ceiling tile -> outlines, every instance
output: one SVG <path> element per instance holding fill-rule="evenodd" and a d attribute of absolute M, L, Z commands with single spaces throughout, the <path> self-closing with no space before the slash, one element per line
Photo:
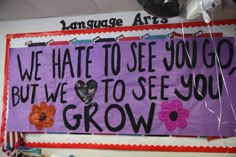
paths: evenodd
<path fill-rule="evenodd" d="M 138 4 L 137 0 L 93 0 L 96 5 L 100 11 L 104 13 L 109 12 L 119 12 L 124 11 L 137 10 L 141 9 L 140 5 Z"/>
<path fill-rule="evenodd" d="M 34 8 L 28 3 L 24 0 L 0 0 L 0 20 L 10 20 L 25 19 L 41 17 L 45 16 L 44 15 L 36 9 Z"/>
<path fill-rule="evenodd" d="M 91 0 L 26 0 L 30 3 L 44 14 L 47 16 L 64 16 L 73 15 L 90 14 L 99 13 L 99 11 Z"/>

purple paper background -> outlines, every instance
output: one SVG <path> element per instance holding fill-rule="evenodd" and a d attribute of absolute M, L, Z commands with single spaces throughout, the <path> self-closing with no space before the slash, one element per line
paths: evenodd
<path fill-rule="evenodd" d="M 177 69 L 175 65 L 173 70 L 168 72 L 164 67 L 162 60 L 165 56 L 169 61 L 170 57 L 170 52 L 166 52 L 165 45 L 166 40 L 161 39 L 155 40 L 156 44 L 153 48 L 153 54 L 157 56 L 153 60 L 153 67 L 156 72 L 138 72 L 138 70 L 132 73 L 127 71 L 127 63 L 133 65 L 133 58 L 130 46 L 131 42 L 141 42 L 147 44 L 143 48 L 142 54 L 145 55 L 142 63 L 144 68 L 148 70 L 148 43 L 154 41 L 139 41 L 119 42 L 121 53 L 121 70 L 119 75 L 115 76 L 111 73 L 106 77 L 104 74 L 104 61 L 105 51 L 102 47 L 105 43 L 99 43 L 83 44 L 85 47 L 94 46 L 90 53 L 90 59 L 92 62 L 89 66 L 89 72 L 93 79 L 98 82 L 98 88 L 93 100 L 98 103 L 99 108 L 95 116 L 93 117 L 103 130 L 103 133 L 130 134 L 135 134 L 132 128 L 127 113 L 125 126 L 120 132 L 110 132 L 105 125 L 104 118 L 105 111 L 109 105 L 113 103 L 118 104 L 124 108 L 125 103 L 129 103 L 136 119 L 141 115 L 147 120 L 151 102 L 156 103 L 155 113 L 151 130 L 150 135 L 184 135 L 207 136 L 219 136 L 220 132 L 222 136 L 235 136 L 236 123 L 230 103 L 231 100 L 234 111 L 236 108 L 236 99 L 235 95 L 236 89 L 235 83 L 236 77 L 235 71 L 232 75 L 228 75 L 229 71 L 236 65 L 235 46 L 234 51 L 233 62 L 230 68 L 223 70 L 224 76 L 229 93 L 229 97 L 226 93 L 225 87 L 221 97 L 222 107 L 222 113 L 219 99 L 213 100 L 208 97 L 208 93 L 204 100 L 198 101 L 193 97 L 187 102 L 182 101 L 184 109 L 189 110 L 190 116 L 186 119 L 188 124 L 184 130 L 178 128 L 171 132 L 167 130 L 164 123 L 158 119 L 158 114 L 161 110 L 161 104 L 166 101 L 160 99 L 161 79 L 161 75 L 169 75 L 169 78 L 164 83 L 170 87 L 165 90 L 165 96 L 167 96 L 170 102 L 175 99 L 178 99 L 173 90 L 176 88 L 184 93 L 188 91 L 181 86 L 180 76 L 183 75 L 187 76 L 192 73 L 196 75 L 200 73 L 206 76 L 213 75 L 216 82 L 216 70 L 215 66 L 211 68 L 207 68 L 203 65 L 202 56 L 202 50 L 203 38 L 196 39 L 198 44 L 198 56 L 197 67 L 191 70 L 185 66 L 181 69 Z M 48 104 L 54 103 L 56 107 L 56 114 L 54 118 L 54 123 L 52 127 L 43 129 L 42 132 L 63 132 L 86 133 L 84 127 L 84 121 L 83 117 L 79 129 L 73 130 L 67 129 L 63 121 L 63 110 L 68 104 L 73 104 L 78 107 L 74 110 L 68 110 L 67 116 L 72 125 L 74 124 L 73 115 L 78 114 L 83 114 L 84 110 L 84 103 L 79 99 L 74 90 L 74 86 L 77 80 L 82 80 L 86 82 L 90 79 L 85 79 L 85 68 L 83 69 L 81 78 L 72 78 L 69 73 L 68 64 L 66 67 L 65 79 L 52 79 L 52 53 L 53 49 L 61 48 L 61 55 L 65 49 L 69 48 L 75 74 L 77 67 L 77 52 L 74 47 L 82 46 L 82 44 L 78 45 L 54 46 L 23 48 L 10 48 L 9 73 L 9 106 L 7 126 L 7 131 L 34 132 L 39 132 L 34 126 L 29 123 L 28 117 L 32 106 L 29 99 L 26 103 L 20 103 L 13 108 L 12 102 L 11 89 L 15 84 L 17 86 L 36 83 L 40 84 L 36 92 L 34 104 L 40 104 L 41 101 L 46 101 L 44 85 L 45 83 L 52 88 L 48 91 L 54 90 L 59 82 L 67 82 L 68 84 L 65 89 L 67 91 L 65 99 L 67 100 L 67 104 L 60 104 L 60 95 L 56 102 L 48 102 Z M 31 55 L 32 51 L 40 51 L 41 49 L 43 52 L 39 57 L 40 66 L 38 74 L 43 79 L 39 81 L 21 81 L 17 60 L 17 56 L 19 53 L 22 63 L 23 69 L 30 67 Z M 108 78 L 116 80 L 121 79 L 125 81 L 126 87 L 126 92 L 124 100 L 120 102 L 115 102 L 112 97 L 112 86 L 109 87 L 109 100 L 106 104 L 104 101 L 104 89 L 105 84 L 100 81 Z M 140 101 L 135 100 L 131 93 L 134 88 L 138 94 L 141 88 L 138 82 L 140 76 L 146 77 L 146 95 L 144 100 Z M 156 100 L 149 100 L 148 95 L 148 76 L 154 76 L 158 77 L 152 82 L 157 86 L 152 89 L 152 94 L 158 97 Z M 111 111 L 109 115 L 109 121 L 111 125 L 116 126 L 120 123 L 120 113 Z M 220 55 L 224 64 L 228 54 L 228 47 L 223 47 L 224 49 Z M 88 133 L 101 133 L 90 123 L 90 129 Z M 82 67 L 85 67 L 85 51 L 82 54 Z M 220 116 L 220 113 L 222 118 L 219 132 L 218 125 L 219 123 L 216 116 Z M 207 47 L 209 52 L 215 52 L 211 43 Z M 142 126 L 137 134 L 146 134 Z M 227 38 L 231 42 L 234 46 L 234 38 Z M 220 38 L 216 38 L 215 41 L 216 47 Z M 185 39 L 191 43 L 193 39 Z M 179 39 L 174 39 L 176 43 Z M 61 62 L 63 60 L 62 55 L 61 56 Z M 215 81 L 215 90 L 217 89 Z M 210 112 L 211 109 L 214 113 Z"/>

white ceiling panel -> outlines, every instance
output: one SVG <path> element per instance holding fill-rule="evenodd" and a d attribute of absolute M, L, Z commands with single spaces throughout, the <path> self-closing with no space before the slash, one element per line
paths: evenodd
<path fill-rule="evenodd" d="M 99 11 L 94 4 L 92 0 L 25 0 L 32 4 L 32 6 L 33 6 L 42 12 L 46 16 L 62 16 L 75 15 L 88 14 L 92 14 L 99 13 Z"/>
<path fill-rule="evenodd" d="M 93 0 L 96 5 L 101 12 L 105 13 L 110 12 L 127 11 L 132 10 L 136 10 L 141 9 L 140 5 L 138 4 L 137 0 Z"/>
<path fill-rule="evenodd" d="M 127 11 L 138 10 L 142 9 L 140 5 L 138 4 L 137 0 L 0 0 L 0 21 L 10 20 L 14 20 L 29 19 L 42 17 L 43 18 L 51 17 L 70 16 L 76 16 L 88 14 L 106 13 L 119 12 Z M 235 11 L 236 3 L 233 2 L 233 0 L 223 0 L 223 9 L 227 12 L 228 16 L 236 17 Z M 222 16 L 220 11 L 216 16 Z M 179 0 L 180 4 L 186 0 Z"/>
<path fill-rule="evenodd" d="M 40 17 L 45 18 L 49 17 L 72 16 L 90 14 L 104 13 L 115 12 L 129 11 L 141 9 L 141 8 L 136 0 L 0 0 L 0 21 L 11 20 L 31 19 Z"/>
<path fill-rule="evenodd" d="M 39 11 L 31 6 L 27 1 L 23 0 L 0 0 L 0 20 L 13 20 L 24 19 L 31 18 L 44 17 L 44 15 Z"/>

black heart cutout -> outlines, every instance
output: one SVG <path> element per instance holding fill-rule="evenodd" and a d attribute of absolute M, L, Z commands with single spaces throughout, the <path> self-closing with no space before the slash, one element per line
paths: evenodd
<path fill-rule="evenodd" d="M 75 87 L 74 88 L 77 95 L 81 100 L 82 101 L 86 104 L 88 104 L 92 101 L 95 94 L 96 94 L 97 86 L 97 82 L 94 80 L 90 80 L 86 83 L 81 80 L 79 80 L 75 83 Z"/>

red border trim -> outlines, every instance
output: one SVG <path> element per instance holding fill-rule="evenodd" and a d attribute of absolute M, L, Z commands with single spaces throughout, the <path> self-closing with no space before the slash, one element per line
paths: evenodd
<path fill-rule="evenodd" d="M 15 34 L 11 34 L 7 35 L 6 40 L 6 50 L 5 59 L 4 76 L 3 99 L 3 103 L 2 122 L 1 127 L 0 144 L 2 145 L 4 141 L 4 134 L 6 123 L 7 100 L 8 72 L 9 56 L 10 40 L 13 38 L 32 37 L 53 36 L 60 35 L 83 34 L 97 33 L 108 32 L 117 32 L 145 30 L 161 29 L 165 29 L 182 28 L 183 25 L 185 28 L 194 27 L 207 26 L 207 24 L 203 22 L 189 22 L 184 24 L 180 23 L 161 24 L 155 25 L 133 26 L 116 27 L 110 28 L 91 29 L 81 30 L 58 31 L 44 32 L 27 33 Z M 193 146 L 195 147 L 189 146 L 162 146 L 158 145 L 154 146 L 142 145 L 126 145 L 104 144 L 85 144 L 79 143 L 75 144 L 47 143 L 36 143 L 28 142 L 23 145 L 30 147 L 51 148 L 70 148 L 93 149 L 97 149 L 118 150 L 141 151 L 153 151 L 176 152 L 199 152 L 222 153 L 236 153 L 236 147 L 208 147 L 210 146 L 205 147 L 201 146 L 199 147 Z M 236 18 L 231 20 L 218 20 L 214 21 L 209 24 L 210 26 L 215 25 L 227 25 L 236 24 Z"/>
<path fill-rule="evenodd" d="M 71 148 L 90 149 L 99 149 L 114 150 L 141 151 L 153 151 L 172 152 L 200 152 L 219 153 L 236 153 L 236 147 L 207 147 L 199 146 L 201 147 L 193 146 L 173 146 L 147 145 L 124 145 L 104 144 L 90 144 L 92 143 L 84 144 L 80 143 L 76 144 L 70 143 L 71 144 L 51 143 L 33 143 L 27 142 L 29 143 L 24 143 L 24 146 L 31 147 L 50 148 Z"/>
<path fill-rule="evenodd" d="M 7 105 L 7 97 L 8 81 L 8 70 L 9 56 L 10 40 L 11 39 L 8 35 L 6 38 L 6 49 L 5 56 L 4 73 L 4 78 L 3 93 L 3 97 L 2 114 L 2 119 L 0 139 L 0 144 L 2 147 L 2 145 L 4 141 L 5 130 L 6 124 Z"/>

